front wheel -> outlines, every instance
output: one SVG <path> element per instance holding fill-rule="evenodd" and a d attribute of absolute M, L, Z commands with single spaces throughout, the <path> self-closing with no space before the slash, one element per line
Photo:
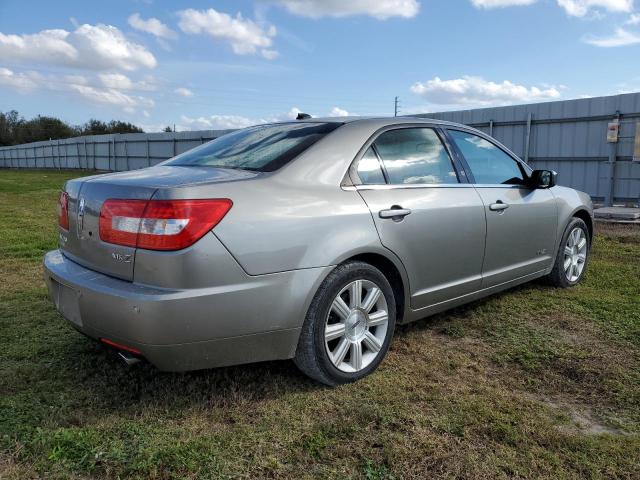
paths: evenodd
<path fill-rule="evenodd" d="M 561 241 L 553 269 L 548 277 L 549 282 L 554 286 L 564 288 L 576 285 L 582 278 L 586 270 L 590 249 L 590 240 L 589 231 L 584 221 L 578 218 L 573 218 L 566 228 Z"/>
<path fill-rule="evenodd" d="M 364 262 L 349 262 L 339 266 L 328 276 L 320 287 L 311 304 L 304 323 L 294 361 L 301 371 L 317 381 L 333 386 L 359 380 L 375 370 L 386 354 L 394 331 L 396 306 L 392 289 L 387 279 L 378 269 Z"/>

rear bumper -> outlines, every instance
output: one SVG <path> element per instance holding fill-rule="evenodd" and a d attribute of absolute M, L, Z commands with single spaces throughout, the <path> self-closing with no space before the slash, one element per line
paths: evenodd
<path fill-rule="evenodd" d="M 236 277 L 230 285 L 182 290 L 158 288 L 120 280 L 85 268 L 67 258 L 57 249 L 46 254 L 44 261 L 44 274 L 49 293 L 58 310 L 77 330 L 95 339 L 104 338 L 139 350 L 146 359 L 162 370 L 181 371 L 293 357 L 304 317 L 313 294 L 331 267 L 300 270 L 251 277 L 246 274 L 240 283 Z"/>

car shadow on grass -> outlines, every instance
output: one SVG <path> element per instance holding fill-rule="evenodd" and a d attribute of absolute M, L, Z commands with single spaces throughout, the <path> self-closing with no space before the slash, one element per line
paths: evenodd
<path fill-rule="evenodd" d="M 146 406 L 172 409 L 199 406 L 223 407 L 244 402 L 248 404 L 272 400 L 296 393 L 319 391 L 330 388 L 308 378 L 299 371 L 291 360 L 264 362 L 179 373 L 163 372 L 146 362 L 128 366 L 118 358 L 116 351 L 70 331 L 67 353 L 59 356 L 59 367 L 66 377 L 69 388 L 79 391 L 92 399 L 90 404 L 98 406 L 103 411 L 129 409 L 137 410 Z M 430 331 L 454 337 L 458 335 L 452 322 L 472 316 L 492 299 L 482 299 L 467 305 L 408 324 L 397 326 L 395 336 L 400 341 L 410 333 Z M 498 298 L 531 288 L 531 286 L 520 286 L 491 298 Z"/>

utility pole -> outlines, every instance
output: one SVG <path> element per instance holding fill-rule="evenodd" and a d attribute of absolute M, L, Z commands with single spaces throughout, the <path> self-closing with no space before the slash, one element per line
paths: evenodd
<path fill-rule="evenodd" d="M 399 97 L 397 96 L 395 96 L 394 105 L 394 116 L 396 117 L 398 116 L 399 108 Z"/>

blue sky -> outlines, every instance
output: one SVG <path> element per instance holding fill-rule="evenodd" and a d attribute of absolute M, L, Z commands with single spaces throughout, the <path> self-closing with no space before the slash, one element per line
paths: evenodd
<path fill-rule="evenodd" d="M 28 1 L 0 0 L 0 111 L 15 109 L 28 117 L 39 114 L 58 116 L 72 123 L 81 123 L 90 118 L 121 119 L 141 125 L 150 132 L 176 123 L 178 130 L 239 127 L 259 122 L 289 118 L 299 110 L 319 116 L 353 114 L 392 114 L 394 96 L 399 95 L 402 112 L 413 113 L 605 95 L 640 90 L 640 6 L 629 0 L 213 0 L 167 1 L 155 0 L 67 1 Z"/>

